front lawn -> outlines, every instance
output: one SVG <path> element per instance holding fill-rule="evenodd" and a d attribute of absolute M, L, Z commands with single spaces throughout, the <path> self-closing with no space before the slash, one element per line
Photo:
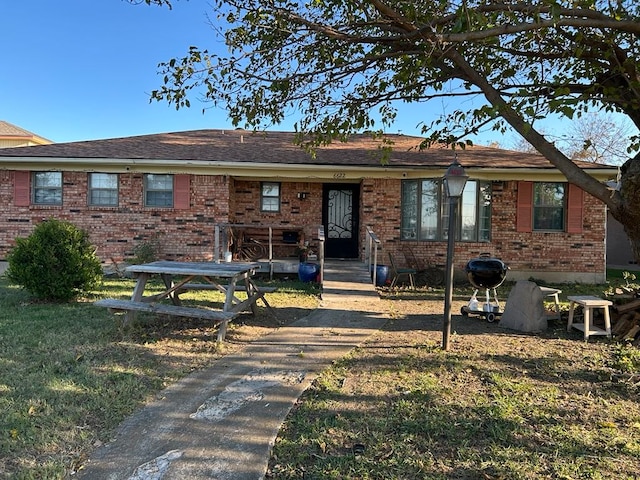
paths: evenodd
<path fill-rule="evenodd" d="M 204 321 L 140 315 L 138 323 L 130 330 L 121 331 L 118 318 L 106 309 L 93 306 L 95 298 L 129 298 L 133 288 L 133 281 L 125 279 L 106 280 L 101 290 L 75 303 L 57 304 L 35 302 L 23 291 L 8 284 L 4 277 L 0 277 L 0 460 L 0 478 L 23 479 L 60 479 L 68 477 L 93 449 L 109 439 L 109 435 L 119 423 L 158 391 L 182 377 L 279 326 L 305 316 L 318 305 L 317 293 L 306 284 L 295 282 L 280 283 L 278 292 L 268 295 L 269 302 L 278 311 L 278 320 L 273 319 L 259 301 L 259 315 L 243 314 L 230 325 L 225 345 L 216 344 L 217 331 Z M 183 294 L 186 303 L 198 303 L 204 300 L 222 303 L 222 296 L 218 292 L 196 293 Z"/>
<path fill-rule="evenodd" d="M 443 294 L 440 290 L 383 292 L 393 319 L 367 343 L 324 372 L 291 413 L 274 446 L 268 479 L 475 479 L 637 479 L 640 462 L 640 349 L 599 336 L 584 342 L 580 331 L 566 332 L 567 295 L 602 295 L 607 286 L 559 285 L 565 313 L 563 321 L 551 320 L 548 330 L 540 334 L 524 334 L 500 328 L 499 324 L 457 314 L 473 292 L 467 288 L 455 290 L 451 351 L 442 351 Z M 510 284 L 499 288 L 501 301 L 506 301 Z"/>
<path fill-rule="evenodd" d="M 526 335 L 501 330 L 498 324 L 456 314 L 472 293 L 468 288 L 456 288 L 451 352 L 440 350 L 443 290 L 400 291 L 382 296 L 391 320 L 371 341 L 325 371 L 304 396 L 286 423 L 276 443 L 270 465 L 270 478 L 348 479 L 551 478 L 635 478 L 640 458 L 640 350 L 598 337 L 585 344 L 579 332 L 567 333 L 563 322 L 552 322 L 548 331 L 540 335 Z M 134 282 L 126 279 L 109 280 L 90 297 L 71 304 L 45 304 L 32 301 L 26 293 L 0 280 L 0 479 L 67 479 L 95 448 L 108 440 L 119 423 L 164 387 L 279 326 L 304 316 L 318 306 L 317 292 L 298 282 L 280 282 L 278 292 L 267 296 L 280 317 L 275 321 L 262 306 L 257 317 L 246 314 L 232 323 L 224 347 L 216 344 L 216 330 L 205 322 L 141 315 L 133 329 L 122 331 L 116 317 L 106 309 L 93 306 L 92 301 L 103 297 L 129 298 Z M 602 294 L 604 286 L 562 285 L 561 301 L 571 294 Z M 186 303 L 222 302 L 215 292 L 185 294 Z M 499 299 L 506 301 L 509 285 L 499 288 Z"/>

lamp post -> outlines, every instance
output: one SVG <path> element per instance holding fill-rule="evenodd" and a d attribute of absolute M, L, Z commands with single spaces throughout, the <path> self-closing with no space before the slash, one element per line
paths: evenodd
<path fill-rule="evenodd" d="M 457 162 L 457 155 L 455 161 L 448 167 L 443 180 L 445 193 L 449 200 L 449 210 L 448 233 L 445 296 L 443 332 L 443 349 L 448 351 L 450 344 L 449 340 L 451 328 L 451 312 L 454 266 L 454 249 L 457 208 L 459 200 L 462 195 L 468 176 L 465 172 L 463 167 Z"/>

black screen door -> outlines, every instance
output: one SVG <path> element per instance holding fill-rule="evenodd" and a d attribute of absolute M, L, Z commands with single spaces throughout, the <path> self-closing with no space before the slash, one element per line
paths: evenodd
<path fill-rule="evenodd" d="M 323 189 L 323 223 L 325 231 L 325 256 L 329 258 L 358 258 L 358 235 L 359 227 L 358 223 L 359 199 L 359 185 L 347 184 L 326 184 Z"/>

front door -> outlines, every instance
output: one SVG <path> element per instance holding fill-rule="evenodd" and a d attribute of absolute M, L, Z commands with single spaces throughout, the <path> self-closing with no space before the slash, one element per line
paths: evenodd
<path fill-rule="evenodd" d="M 325 257 L 330 258 L 358 258 L 359 206 L 359 184 L 325 184 L 323 188 L 323 223 L 325 231 Z"/>

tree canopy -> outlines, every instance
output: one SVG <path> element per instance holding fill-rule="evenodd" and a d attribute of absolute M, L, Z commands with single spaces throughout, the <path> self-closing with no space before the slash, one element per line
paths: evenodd
<path fill-rule="evenodd" d="M 287 114 L 294 111 L 299 119 L 294 128 L 322 143 L 362 130 L 383 130 L 395 121 L 398 102 L 428 102 L 441 97 L 474 99 L 422 126 L 425 147 L 436 141 L 464 147 L 470 135 L 488 127 L 504 132 L 510 125 L 570 180 L 606 203 L 613 215 L 624 223 L 630 236 L 640 245 L 640 226 L 633 231 L 630 222 L 640 225 L 640 158 L 631 159 L 622 167 L 622 189 L 613 192 L 577 166 L 536 128 L 539 121 L 550 116 L 578 118 L 589 111 L 618 112 L 640 128 L 640 79 L 639 68 L 640 4 L 634 0 L 412 0 L 212 0 L 215 19 L 212 24 L 229 49 L 223 54 L 193 46 L 182 59 L 172 59 L 160 65 L 164 83 L 151 97 L 181 107 L 189 106 L 193 96 L 226 108 L 234 125 L 259 129 L 282 122 Z M 637 136 L 630 138 L 630 155 L 639 150 L 640 142 Z M 170 5 L 170 0 L 144 0 L 148 4 Z"/>

